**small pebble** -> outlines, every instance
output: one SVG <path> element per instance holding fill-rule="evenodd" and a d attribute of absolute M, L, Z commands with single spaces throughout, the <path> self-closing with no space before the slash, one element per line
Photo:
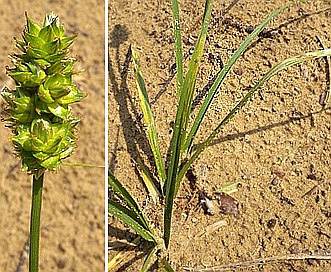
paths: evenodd
<path fill-rule="evenodd" d="M 188 215 L 186 212 L 183 212 L 181 215 L 183 219 L 187 219 Z"/>
<path fill-rule="evenodd" d="M 299 245 L 295 243 L 293 244 L 289 247 L 289 250 L 291 254 L 298 254 L 300 251 L 298 246 Z"/>
<path fill-rule="evenodd" d="M 284 178 L 285 176 L 285 172 L 282 171 L 278 169 L 274 169 L 272 172 L 273 174 L 280 178 Z"/>
<path fill-rule="evenodd" d="M 315 174 L 308 174 L 307 177 L 307 179 L 313 180 L 317 180 L 317 178 Z"/>
<path fill-rule="evenodd" d="M 251 33 L 254 31 L 254 27 L 251 25 L 246 25 L 245 27 L 245 31 L 250 34 Z"/>
<path fill-rule="evenodd" d="M 271 219 L 267 222 L 267 226 L 269 229 L 274 228 L 277 222 L 276 219 Z"/>
<path fill-rule="evenodd" d="M 271 180 L 271 184 L 274 186 L 278 185 L 278 181 L 277 178 L 274 178 Z"/>

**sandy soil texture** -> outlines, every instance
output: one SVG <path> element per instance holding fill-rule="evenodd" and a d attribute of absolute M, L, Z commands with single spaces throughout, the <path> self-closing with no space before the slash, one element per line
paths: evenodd
<path fill-rule="evenodd" d="M 80 117 L 78 147 L 74 154 L 68 161 L 74 163 L 88 163 L 100 166 L 104 166 L 104 13 L 104 1 L 97 0 L 79 1 L 39 1 L 0 1 L 0 14 L 1 18 L 0 35 L 0 77 L 1 85 L 14 85 L 5 73 L 5 67 L 11 63 L 7 56 L 15 51 L 14 37 L 20 38 L 21 33 L 25 25 L 25 11 L 35 21 L 41 23 L 46 13 L 53 12 L 58 14 L 68 34 L 79 33 L 72 49 L 72 56 L 78 59 L 75 70 L 85 69 L 83 73 L 74 77 L 75 84 L 89 96 L 78 105 L 73 105 L 73 112 Z M 40 271 L 104 271 L 104 168 L 62 167 L 60 173 L 47 173 L 45 178 L 42 213 Z M 13 149 L 10 142 L 10 131 L 1 124 L 0 129 L 0 205 L 1 209 L 0 218 L 0 270 L 9 272 L 27 271 L 27 260 L 25 260 L 21 270 L 18 270 L 20 260 L 24 254 L 24 247 L 28 238 L 29 230 L 31 177 L 21 171 L 19 162 L 12 154 Z"/>
<path fill-rule="evenodd" d="M 266 258 L 279 258 L 297 254 L 331 254 L 331 170 L 331 133 L 330 102 L 324 111 L 319 103 L 320 95 L 327 89 L 328 75 L 326 60 L 322 59 L 291 68 L 272 78 L 245 108 L 226 126 L 212 146 L 208 148 L 191 169 L 196 181 L 184 179 L 175 206 L 174 219 L 170 249 L 170 259 L 177 271 L 183 271 L 184 267 L 211 267 Z M 123 1 L 110 0 L 109 5 L 109 52 L 110 56 L 109 73 L 109 149 L 110 168 L 136 197 L 157 229 L 162 230 L 162 210 L 153 205 L 135 171 L 132 160 L 141 155 L 145 161 L 151 158 L 144 127 L 137 119 L 141 111 L 134 82 L 132 65 L 127 65 L 126 56 L 130 43 L 137 48 L 150 99 L 155 97 L 169 79 L 174 61 L 171 15 L 171 1 L 160 0 L 148 1 L 143 0 Z M 207 136 L 211 128 L 215 128 L 229 110 L 238 102 L 254 83 L 276 63 L 288 57 L 322 48 L 319 39 L 323 41 L 326 47 L 330 47 L 331 15 L 330 5 L 319 2 L 294 6 L 277 18 L 239 60 L 228 76 L 212 106 L 196 140 L 196 145 Z M 226 61 L 254 27 L 270 12 L 285 2 L 280 0 L 272 1 L 258 0 L 240 1 L 226 14 L 221 13 L 231 1 L 215 0 L 207 46 L 197 87 L 200 91 Z M 172 81 L 152 108 L 158 129 L 162 152 L 166 154 L 170 140 L 176 105 L 175 80 Z M 203 12 L 203 1 L 182 0 L 181 6 L 184 52 L 189 51 L 196 41 Z M 276 261 L 249 267 L 237 266 L 234 271 L 331 271 L 331 261 L 310 260 L 299 261 Z M 241 184 L 239 191 L 232 195 L 238 203 L 239 212 L 237 216 L 221 214 L 217 199 L 219 191 L 224 184 L 237 181 Z M 121 239 L 133 240 L 135 234 L 112 217 L 109 217 L 109 243 Z M 147 248 L 142 246 L 135 251 L 130 259 L 117 271 L 138 271 Z M 197 209 L 199 192 L 203 192 L 214 199 L 215 215 L 205 215 L 202 209 Z M 211 232 L 208 226 L 224 219 L 227 225 Z M 116 254 L 115 250 L 109 252 L 110 258 Z"/>

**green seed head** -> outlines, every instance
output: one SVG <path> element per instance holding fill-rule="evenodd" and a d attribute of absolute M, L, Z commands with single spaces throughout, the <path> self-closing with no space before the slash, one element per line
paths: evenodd
<path fill-rule="evenodd" d="M 63 159 L 71 155 L 75 147 L 75 129 L 79 120 L 71 114 L 70 104 L 81 101 L 86 95 L 75 87 L 72 80 L 73 66 L 76 60 L 68 56 L 69 48 L 76 36 L 65 36 L 65 31 L 57 16 L 51 14 L 46 16 L 42 26 L 38 25 L 27 17 L 27 25 L 23 32 L 22 40 L 16 40 L 16 45 L 21 52 L 11 56 L 13 67 L 7 69 L 8 74 L 12 77 L 16 85 L 16 89 L 12 90 L 6 87 L 2 89 L 1 94 L 7 103 L 8 122 L 14 133 L 12 141 L 18 154 L 22 160 L 23 169 L 35 174 L 48 170 L 56 170 Z"/>

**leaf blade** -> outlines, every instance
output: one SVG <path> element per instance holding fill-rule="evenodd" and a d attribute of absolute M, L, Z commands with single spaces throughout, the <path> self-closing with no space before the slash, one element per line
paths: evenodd
<path fill-rule="evenodd" d="M 133 198 L 130 194 L 122 185 L 110 171 L 108 171 L 108 186 L 114 190 L 115 194 L 125 201 L 128 206 L 137 216 L 142 224 L 145 228 L 150 230 L 150 228 L 148 222 L 136 201 Z"/>
<path fill-rule="evenodd" d="M 111 200 L 108 203 L 108 209 L 109 213 L 110 213 L 122 221 L 133 229 L 143 238 L 148 241 L 155 242 L 155 240 L 152 233 L 144 228 L 139 222 L 132 217 L 132 213 L 129 212 L 131 211 L 127 209 L 116 202 Z"/>
<path fill-rule="evenodd" d="M 173 206 L 173 202 L 176 194 L 176 188 L 178 188 L 177 171 L 180 161 L 182 147 L 185 137 L 185 133 L 189 118 L 191 103 L 193 96 L 193 90 L 195 85 L 196 77 L 199 67 L 203 51 L 204 44 L 206 39 L 206 34 L 211 13 L 212 4 L 213 0 L 206 0 L 203 24 L 199 38 L 189 64 L 189 68 L 184 80 L 180 93 L 179 105 L 177 110 L 174 129 L 171 146 L 171 153 L 166 184 L 166 193 L 164 215 L 164 235 L 165 247 L 169 246 L 171 226 L 171 222 Z"/>
<path fill-rule="evenodd" d="M 144 118 L 147 128 L 148 136 L 151 147 L 153 154 L 157 170 L 160 181 L 161 188 L 163 188 L 166 178 L 166 174 L 164 165 L 162 159 L 156 128 L 149 101 L 144 81 L 140 67 L 136 50 L 133 48 L 131 48 L 134 65 L 136 73 L 136 82 L 140 100 L 140 104 L 142 109 Z"/>
<path fill-rule="evenodd" d="M 267 18 L 258 25 L 254 30 L 244 41 L 233 54 L 226 64 L 224 66 L 212 85 L 194 121 L 185 143 L 184 142 L 183 150 L 188 152 L 193 142 L 194 138 L 198 131 L 205 115 L 220 86 L 224 80 L 230 70 L 237 60 L 244 52 L 247 48 L 270 21 L 276 17 L 284 11 L 294 5 L 301 3 L 310 1 L 308 0 L 299 0 L 297 1 L 293 1 L 287 4 L 280 7 L 269 14 Z M 327 0 L 320 0 L 326 2 L 330 2 Z"/>
<path fill-rule="evenodd" d="M 187 162 L 183 166 L 178 176 L 178 179 L 182 179 L 190 166 L 197 158 L 202 152 L 205 148 L 209 146 L 220 131 L 222 127 L 232 119 L 235 115 L 249 100 L 258 89 L 264 85 L 271 77 L 275 75 L 280 71 L 287 68 L 300 63 L 314 59 L 324 57 L 331 56 L 331 48 L 329 49 L 321 50 L 310 52 L 292 57 L 284 60 L 280 62 L 270 69 L 262 78 L 258 83 L 254 85 L 251 89 L 242 99 L 225 117 L 216 128 L 210 135 L 198 148 Z"/>
<path fill-rule="evenodd" d="M 138 157 L 136 168 L 146 187 L 149 193 L 153 200 L 154 204 L 156 204 L 160 198 L 161 196 L 161 194 L 153 180 L 148 172 L 147 168 L 146 167 Z"/>
<path fill-rule="evenodd" d="M 108 261 L 108 271 L 115 271 L 121 263 L 122 263 L 126 260 L 129 260 L 131 255 L 132 255 L 132 251 L 130 251 L 128 250 L 139 245 L 141 238 L 142 237 L 138 236 L 130 243 L 133 245 L 129 245 L 127 246 L 125 251 L 121 251 L 114 256 L 113 258 Z"/>
<path fill-rule="evenodd" d="M 141 269 L 141 272 L 147 272 L 150 265 L 150 263 L 152 259 L 158 248 L 158 246 L 156 246 L 152 248 L 146 257 L 144 261 L 143 265 Z"/>
<path fill-rule="evenodd" d="M 183 125 L 181 133 L 183 134 L 183 141 L 181 144 L 181 153 L 183 153 L 183 147 L 190 115 L 192 106 L 193 95 L 198 72 L 200 67 L 202 57 L 207 36 L 208 27 L 212 9 L 213 0 L 206 0 L 205 4 L 205 8 L 201 30 L 191 58 L 188 66 L 188 70 L 184 80 L 181 93 L 183 93 L 184 99 L 183 121 Z"/>
<path fill-rule="evenodd" d="M 178 2 L 177 0 L 172 0 L 172 9 L 173 25 L 174 29 L 175 45 L 176 69 L 177 67 L 177 87 L 178 92 L 177 94 L 179 98 L 180 96 L 180 89 L 182 85 L 183 81 L 183 65 L 182 44 L 181 33 L 180 24 L 180 20 Z"/>

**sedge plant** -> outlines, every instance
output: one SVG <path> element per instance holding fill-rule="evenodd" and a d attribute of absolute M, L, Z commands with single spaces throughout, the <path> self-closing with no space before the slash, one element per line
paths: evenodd
<path fill-rule="evenodd" d="M 223 128 L 253 96 L 255 92 L 265 84 L 268 80 L 279 72 L 289 67 L 315 59 L 330 56 L 331 49 L 308 52 L 283 60 L 270 69 L 243 97 L 229 112 L 208 136 L 196 149 L 192 150 L 192 144 L 209 107 L 215 96 L 229 72 L 238 59 L 253 42 L 260 32 L 265 28 L 267 24 L 284 11 L 295 5 L 309 1 L 305 0 L 294 1 L 280 7 L 268 15 L 241 44 L 225 64 L 212 84 L 195 118 L 191 120 L 191 116 L 195 86 L 204 49 L 209 22 L 211 16 L 213 0 L 206 0 L 201 30 L 193 52 L 189 61 L 186 73 L 184 73 L 179 9 L 178 0 L 172 0 L 172 9 L 175 44 L 175 52 L 177 72 L 177 85 L 178 103 L 170 149 L 170 158 L 166 163 L 162 160 L 157 133 L 156 125 L 153 118 L 145 84 L 136 50 L 132 47 L 132 56 L 137 86 L 148 137 L 156 166 L 157 182 L 147 176 L 143 166 L 140 173 L 152 198 L 164 198 L 163 213 L 163 236 L 159 236 L 134 198 L 117 179 L 113 173 L 109 172 L 109 186 L 118 199 L 110 199 L 108 207 L 110 214 L 115 216 L 136 231 L 139 236 L 151 244 L 151 248 L 146 257 L 141 271 L 147 271 L 153 257 L 158 250 L 162 250 L 166 253 L 169 246 L 171 234 L 172 215 L 174 211 L 174 202 L 184 176 L 189 168 L 204 150 L 208 147 Z M 166 271 L 174 271 L 164 254 L 157 254 L 160 268 Z M 117 256 L 109 262 L 109 270 L 116 266 L 121 258 Z M 320 0 L 326 2 L 331 2 L 327 0 Z"/>
<path fill-rule="evenodd" d="M 26 26 L 22 35 L 22 40 L 16 40 L 16 47 L 21 51 L 10 56 L 13 67 L 7 69 L 7 73 L 15 81 L 15 89 L 3 88 L 1 94 L 7 104 L 6 111 L 8 115 L 6 121 L 13 134 L 12 141 L 16 154 L 21 160 L 23 169 L 32 175 L 32 198 L 30 224 L 29 272 L 38 272 L 39 256 L 40 219 L 42 203 L 42 193 L 45 174 L 47 170 L 52 171 L 58 169 L 64 159 L 69 157 L 74 151 L 76 144 L 76 129 L 79 119 L 72 114 L 70 105 L 83 99 L 86 95 L 73 84 L 72 77 L 75 73 L 73 67 L 76 60 L 69 56 L 69 49 L 77 35 L 65 36 L 65 30 L 57 16 L 53 14 L 45 15 L 44 23 L 40 26 L 34 22 L 26 15 Z"/>

